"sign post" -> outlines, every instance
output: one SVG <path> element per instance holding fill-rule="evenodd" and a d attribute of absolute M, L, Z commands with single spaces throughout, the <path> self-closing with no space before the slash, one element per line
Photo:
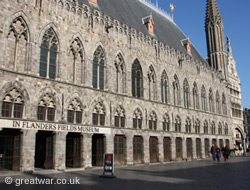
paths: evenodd
<path fill-rule="evenodd" d="M 108 176 L 110 177 L 114 177 L 114 154 L 112 153 L 105 153 L 104 156 L 104 165 L 103 176 L 107 176 L 105 174 L 109 173 L 110 174 L 112 175 L 107 175 L 108 178 Z"/>

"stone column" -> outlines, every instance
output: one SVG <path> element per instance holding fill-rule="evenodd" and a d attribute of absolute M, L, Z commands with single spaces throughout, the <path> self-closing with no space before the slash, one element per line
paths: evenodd
<path fill-rule="evenodd" d="M 37 130 L 22 130 L 23 134 L 22 133 L 21 151 L 20 169 L 21 171 L 28 172 L 32 172 L 34 171 L 35 159 L 35 150 L 36 136 Z"/>
<path fill-rule="evenodd" d="M 54 132 L 55 136 L 54 137 L 54 168 L 58 170 L 65 170 L 66 152 L 66 138 L 67 132 Z"/>
<path fill-rule="evenodd" d="M 197 147 L 196 143 L 196 139 L 194 136 L 192 139 L 192 149 L 193 159 L 196 160 L 197 158 L 196 145 Z"/>
<path fill-rule="evenodd" d="M 106 153 L 114 153 L 114 135 L 112 134 L 107 134 L 105 135 L 106 139 L 106 144 L 105 142 L 106 145 L 106 149 L 105 147 Z"/>
<path fill-rule="evenodd" d="M 201 138 L 201 158 L 204 159 L 206 158 L 205 151 L 205 139 L 203 138 Z"/>
<path fill-rule="evenodd" d="M 172 160 L 176 160 L 176 137 L 171 137 L 171 158 Z"/>
<path fill-rule="evenodd" d="M 82 160 L 82 166 L 83 168 L 92 167 L 92 136 L 94 135 L 90 134 L 88 134 L 84 133 L 82 134 L 83 138 L 81 142 Z"/>
<path fill-rule="evenodd" d="M 144 135 L 143 138 L 144 154 L 144 158 L 143 156 L 144 162 L 146 164 L 150 163 L 150 159 L 149 144 L 149 138 L 151 138 L 147 135 Z"/>
<path fill-rule="evenodd" d="M 158 158 L 159 162 L 162 162 L 160 163 L 164 162 L 164 151 L 163 142 L 164 144 L 163 140 L 164 140 L 162 136 L 159 136 L 158 139 Z"/>
<path fill-rule="evenodd" d="M 187 143 L 187 138 L 183 136 L 182 139 L 182 159 L 185 160 L 187 159 L 187 146 L 186 141 Z"/>
<path fill-rule="evenodd" d="M 127 134 L 126 137 L 126 155 L 127 165 L 133 165 L 133 134 L 131 133 L 132 134 Z"/>

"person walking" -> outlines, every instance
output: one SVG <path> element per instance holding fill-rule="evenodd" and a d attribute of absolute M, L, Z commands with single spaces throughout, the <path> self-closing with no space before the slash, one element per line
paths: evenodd
<path fill-rule="evenodd" d="M 219 147 L 216 147 L 216 156 L 218 163 L 220 160 L 221 155 L 220 148 Z"/>
<path fill-rule="evenodd" d="M 214 144 L 212 144 L 211 151 L 213 161 L 216 161 L 216 148 Z"/>
<path fill-rule="evenodd" d="M 222 147 L 223 158 L 224 156 L 224 161 L 227 161 L 229 157 L 229 149 L 225 144 L 223 148 Z"/>

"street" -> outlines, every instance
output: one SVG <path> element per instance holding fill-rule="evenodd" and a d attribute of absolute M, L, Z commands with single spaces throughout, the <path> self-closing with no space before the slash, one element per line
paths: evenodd
<path fill-rule="evenodd" d="M 163 164 L 137 166 L 133 166 L 115 169 L 115 178 L 101 178 L 102 173 L 102 169 L 87 169 L 83 171 L 60 172 L 52 171 L 42 171 L 35 174 L 23 174 L 15 175 L 13 172 L 8 174 L 9 173 L 0 172 L 0 189 L 3 190 L 17 189 L 30 190 L 38 190 L 51 189 L 55 190 L 60 189 L 79 189 L 90 190 L 94 189 L 111 190 L 115 189 L 124 190 L 147 190 L 156 189 L 154 190 L 168 189 L 172 189 L 176 190 L 180 189 L 205 190 L 205 189 L 212 190 L 231 190 L 245 190 L 250 189 L 250 157 L 231 157 L 228 163 L 223 160 L 219 162 L 214 162 L 211 160 L 202 160 L 183 162 L 174 162 Z M 36 185 L 44 183 L 44 185 Z M 64 185 L 60 183 L 68 183 Z"/>

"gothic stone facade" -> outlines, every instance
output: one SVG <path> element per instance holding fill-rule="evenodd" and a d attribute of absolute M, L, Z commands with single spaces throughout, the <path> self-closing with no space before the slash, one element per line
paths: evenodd
<path fill-rule="evenodd" d="M 182 52 L 158 40 L 149 34 L 145 34 L 102 13 L 99 9 L 92 5 L 79 5 L 74 1 L 40 1 L 30 1 L 2 0 L 0 4 L 1 9 L 0 32 L 0 120 L 1 155 L 11 164 L 2 167 L 24 171 L 38 167 L 59 169 L 63 170 L 67 167 L 85 168 L 97 165 L 101 165 L 98 151 L 110 153 L 115 153 L 116 165 L 129 165 L 139 163 L 162 162 L 170 160 L 195 159 L 210 157 L 208 152 L 213 142 L 219 145 L 226 143 L 232 147 L 232 136 L 230 110 L 228 92 L 219 72 L 213 69 L 205 62 L 193 58 L 191 53 Z M 13 153 L 6 153 L 5 149 L 8 144 L 6 138 L 11 140 Z M 113 28 L 107 28 L 112 24 Z"/>

